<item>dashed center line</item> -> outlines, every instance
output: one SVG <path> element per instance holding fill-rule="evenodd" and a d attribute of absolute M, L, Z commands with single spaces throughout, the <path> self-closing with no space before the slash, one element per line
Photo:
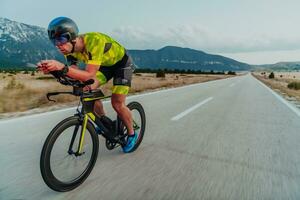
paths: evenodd
<path fill-rule="evenodd" d="M 194 110 L 208 102 L 212 100 L 213 98 L 214 97 L 210 97 L 201 102 L 188 109 L 181 113 L 177 115 L 170 119 L 173 121 L 176 121 L 180 119 Z"/>

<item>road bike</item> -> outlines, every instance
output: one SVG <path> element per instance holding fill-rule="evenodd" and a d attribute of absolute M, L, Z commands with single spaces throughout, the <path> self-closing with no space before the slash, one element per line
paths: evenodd
<path fill-rule="evenodd" d="M 87 86 L 93 84 L 94 80 L 89 80 L 85 82 L 81 82 L 62 75 L 59 71 L 50 72 L 61 84 L 68 85 L 73 87 L 73 91 L 67 92 L 55 92 L 47 93 L 47 97 L 49 101 L 55 101 L 49 98 L 55 95 L 64 94 L 68 94 L 80 97 L 79 104 L 74 115 L 67 118 L 58 123 L 52 130 L 44 143 L 41 154 L 40 161 L 40 168 L 43 180 L 52 190 L 63 192 L 73 190 L 85 181 L 91 172 L 95 164 L 98 157 L 99 143 L 98 134 L 105 138 L 106 149 L 111 150 L 126 144 L 128 135 L 127 130 L 122 120 L 118 116 L 113 120 L 106 116 L 98 116 L 94 111 L 95 101 L 111 97 L 104 95 L 100 89 L 92 90 L 90 89 L 86 90 Z M 144 135 L 146 122 L 145 113 L 141 104 L 137 102 L 132 102 L 127 105 L 131 112 L 133 117 L 133 127 L 138 136 L 137 142 L 131 152 L 135 151 L 141 143 Z"/>

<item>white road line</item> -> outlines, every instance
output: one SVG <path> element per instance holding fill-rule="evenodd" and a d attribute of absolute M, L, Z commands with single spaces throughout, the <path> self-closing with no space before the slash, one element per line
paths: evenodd
<path fill-rule="evenodd" d="M 269 91 L 279 100 L 289 108 L 297 115 L 298 115 L 299 118 L 300 116 L 300 110 L 294 106 L 286 100 L 271 89 L 263 83 L 254 77 L 253 78 L 258 81 L 258 83 L 262 85 L 264 87 Z"/>
<path fill-rule="evenodd" d="M 188 109 L 181 113 L 177 115 L 170 119 L 173 121 L 176 121 L 180 119 L 194 110 L 208 102 L 214 98 L 212 97 L 210 97 L 201 102 Z"/>

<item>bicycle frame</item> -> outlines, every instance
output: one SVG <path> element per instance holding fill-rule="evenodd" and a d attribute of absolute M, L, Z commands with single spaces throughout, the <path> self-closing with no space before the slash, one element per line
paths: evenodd
<path fill-rule="evenodd" d="M 88 121 L 89 120 L 93 122 L 99 126 L 105 132 L 109 132 L 109 130 L 107 130 L 101 122 L 102 121 L 98 120 L 96 122 L 97 117 L 94 113 L 94 105 L 95 101 L 111 97 L 112 96 L 104 96 L 100 89 L 99 91 L 101 92 L 101 96 L 95 97 L 85 97 L 83 94 L 81 97 L 82 107 L 81 111 L 78 111 L 78 114 L 81 120 L 83 120 L 83 123 L 80 135 L 79 144 L 77 151 L 75 154 L 76 155 L 80 155 L 82 154 L 82 150 L 84 139 L 85 134 Z M 69 152 L 72 152 L 72 147 L 78 130 L 77 126 L 74 131 L 73 135 L 69 148 Z"/>

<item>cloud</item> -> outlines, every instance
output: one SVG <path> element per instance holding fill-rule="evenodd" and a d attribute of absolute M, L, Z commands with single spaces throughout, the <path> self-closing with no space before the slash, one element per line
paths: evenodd
<path fill-rule="evenodd" d="M 182 25 L 182 26 L 163 28 L 150 31 L 142 28 L 138 28 L 130 26 L 114 29 L 110 34 L 129 49 L 158 49 L 168 45 L 187 47 L 202 50 L 209 52 L 228 53 L 246 52 L 267 51 L 294 50 L 300 49 L 300 37 L 296 35 L 293 36 L 289 35 L 282 35 L 274 33 L 257 33 L 249 31 L 249 33 L 245 34 L 237 33 L 229 34 L 228 31 L 220 32 L 209 30 L 198 25 Z"/>

